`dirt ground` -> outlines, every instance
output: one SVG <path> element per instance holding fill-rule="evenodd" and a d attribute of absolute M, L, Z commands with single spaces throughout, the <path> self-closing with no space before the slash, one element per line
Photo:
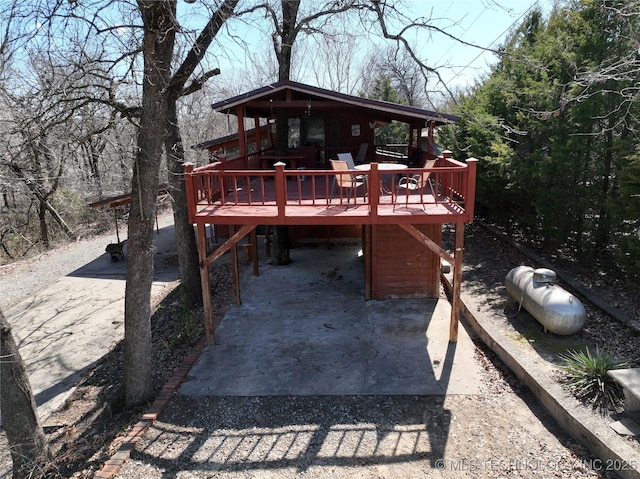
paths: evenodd
<path fill-rule="evenodd" d="M 194 398 L 179 395 L 174 397 L 161 419 L 157 421 L 119 473 L 117 478 L 270 478 L 395 478 L 453 477 L 488 478 L 516 477 L 521 478 L 559 477 L 564 478 L 610 477 L 590 466 L 596 462 L 585 450 L 565 435 L 518 384 L 486 355 L 479 351 L 478 358 L 485 366 L 485 391 L 477 395 L 417 396 Z"/>
<path fill-rule="evenodd" d="M 119 473 L 117 478 L 327 478 L 421 478 L 425 477 L 516 478 L 571 478 L 616 477 L 614 464 L 602 463 L 564 433 L 502 364 L 480 343 L 475 354 L 484 367 L 483 393 L 477 395 L 419 396 L 188 398 L 177 394 Z M 127 412 L 120 410 L 122 350 L 120 345 L 84 379 L 64 408 L 48 418 L 44 424 L 56 459 L 49 477 L 90 478 L 119 447 L 128 428 L 138 419 L 141 411 Z M 177 292 L 163 300 L 152 320 L 156 370 L 155 385 L 159 389 L 202 333 L 201 311 L 183 305 Z M 504 298 L 495 293 L 504 280 L 505 267 L 525 261 L 500 243 L 486 237 L 479 227 L 470 227 L 467 232 L 464 287 L 486 298 L 487 312 L 504 321 Z M 214 304 L 223 305 L 229 301 L 229 265 L 213 269 Z M 619 340 L 625 333 L 614 334 L 620 354 L 637 354 L 637 337 Z M 11 468 L 4 435 L 0 436 L 0 472 Z M 637 300 L 630 295 L 629 300 L 637 306 Z M 220 318 L 224 310 L 221 306 L 217 313 Z"/>

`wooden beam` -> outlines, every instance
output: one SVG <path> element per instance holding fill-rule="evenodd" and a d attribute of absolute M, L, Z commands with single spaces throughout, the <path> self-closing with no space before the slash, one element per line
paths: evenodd
<path fill-rule="evenodd" d="M 410 224 L 401 224 L 400 222 L 399 226 L 419 241 L 428 248 L 453 266 L 455 260 L 449 253 L 414 226 Z"/>
<path fill-rule="evenodd" d="M 197 228 L 198 252 L 200 260 L 200 266 L 201 286 L 203 302 L 203 310 L 207 344 L 210 345 L 215 345 L 215 334 L 211 293 L 210 289 L 209 268 L 206 259 L 207 252 L 206 235 L 206 225 L 198 223 Z"/>
<path fill-rule="evenodd" d="M 110 208 L 114 208 L 130 203 L 131 199 L 131 193 L 127 193 L 125 194 L 111 197 L 101 200 L 94 202 L 88 204 L 88 206 L 94 208 L 108 205 Z M 159 185 L 157 195 L 160 196 L 164 195 L 169 194 L 169 189 L 168 185 L 163 183 L 164 184 Z"/>
<path fill-rule="evenodd" d="M 256 228 L 257 225 L 245 225 L 240 228 L 241 229 L 237 232 L 222 245 L 219 247 L 210 255 L 204 260 L 207 266 L 214 262 L 233 247 L 238 241 L 251 232 L 252 229 Z"/>
<path fill-rule="evenodd" d="M 254 128 L 255 136 L 254 134 L 255 147 L 255 151 L 258 152 L 262 150 L 262 141 L 261 134 L 260 119 L 258 115 L 254 115 Z M 248 140 L 252 140 L 250 136 Z"/>
<path fill-rule="evenodd" d="M 213 262 L 235 246 L 237 242 L 256 228 L 256 225 L 245 225 L 222 245 L 214 251 L 211 255 L 207 256 L 206 231 L 206 225 L 198 222 L 197 227 L 198 253 L 200 260 L 201 285 L 203 301 L 203 309 L 207 343 L 209 345 L 214 345 L 216 341 L 215 334 L 215 329 L 213 317 L 213 309 L 210 286 L 209 271 L 209 267 Z M 237 286 L 234 279 L 234 290 L 239 301 L 240 290 L 238 281 Z M 237 269 L 237 253 L 232 261 L 232 268 Z M 234 274 L 238 273 L 235 270 Z"/>
<path fill-rule="evenodd" d="M 456 223 L 455 232 L 455 244 L 453 257 L 441 247 L 412 225 L 399 224 L 399 226 L 421 242 L 440 257 L 446 260 L 452 265 L 453 271 L 453 286 L 449 338 L 449 342 L 456 342 L 458 335 L 458 329 L 460 306 L 460 301 L 462 270 L 463 249 L 464 235 L 464 222 Z"/>
<path fill-rule="evenodd" d="M 244 109 L 242 106 L 238 106 L 236 110 L 238 125 L 239 152 L 241 156 L 246 156 L 247 152 L 246 137 L 244 121 Z"/>
<path fill-rule="evenodd" d="M 246 104 L 247 109 L 263 109 L 270 110 L 272 107 L 274 110 L 283 108 L 288 109 L 299 109 L 306 110 L 309 104 L 307 100 L 275 100 L 271 101 L 251 101 Z M 321 108 L 325 109 L 330 108 L 337 109 L 336 102 L 311 100 L 311 110 Z"/>

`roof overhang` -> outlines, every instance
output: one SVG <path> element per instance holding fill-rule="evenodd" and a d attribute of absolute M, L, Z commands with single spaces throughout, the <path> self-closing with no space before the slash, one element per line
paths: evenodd
<path fill-rule="evenodd" d="M 300 113 L 313 113 L 320 111 L 347 107 L 367 113 L 370 117 L 372 122 L 387 123 L 394 120 L 415 125 L 422 124 L 426 127 L 431 121 L 434 126 L 456 123 L 461 119 L 457 116 L 384 101 L 349 95 L 287 80 L 279 82 L 212 104 L 214 110 L 221 113 L 236 114 L 241 111 L 244 116 L 250 118 L 254 117 L 267 118 L 280 109 L 286 109 L 290 116 Z"/>

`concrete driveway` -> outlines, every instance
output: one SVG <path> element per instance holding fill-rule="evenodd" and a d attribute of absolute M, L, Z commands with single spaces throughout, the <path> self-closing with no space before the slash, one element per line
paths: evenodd
<path fill-rule="evenodd" d="M 243 272 L 241 287 L 242 305 L 230 307 L 216 332 L 217 344 L 203 350 L 179 392 L 186 395 L 203 396 L 400 395 L 475 394 L 479 389 L 480 367 L 474 357 L 475 346 L 461 325 L 458 343 L 448 342 L 450 306 L 446 299 L 397 299 L 370 301 L 364 300 L 364 267 L 358 243 L 342 242 L 328 250 L 323 243 L 305 243 L 290 251 L 291 265 L 274 267 L 268 264 L 268 258 L 261 257 L 260 276 L 252 276 L 249 268 Z"/>
<path fill-rule="evenodd" d="M 82 374 L 124 338 L 124 305 L 126 270 L 126 258 L 113 263 L 107 253 L 96 255 L 94 260 L 67 275 L 60 278 L 48 287 L 5 311 L 5 315 L 13 329 L 13 334 L 25 363 L 41 419 L 45 418 L 68 397 Z M 179 279 L 172 215 L 165 215 L 159 218 L 159 230 L 154 236 L 155 249 L 153 295 L 161 294 Z"/>

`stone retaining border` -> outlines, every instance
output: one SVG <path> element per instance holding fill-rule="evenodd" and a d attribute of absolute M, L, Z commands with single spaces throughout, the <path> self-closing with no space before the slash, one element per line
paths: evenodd
<path fill-rule="evenodd" d="M 605 428 L 591 416 L 577 400 L 568 396 L 557 382 L 545 375 L 540 367 L 530 362 L 507 337 L 488 321 L 471 313 L 479 310 L 479 305 L 474 302 L 473 298 L 463 292 L 461 296 L 461 316 L 474 332 L 524 384 L 564 430 L 601 460 L 602 471 L 614 472 L 624 479 L 640 479 L 640 453 L 629 445 L 610 428 Z M 450 279 L 443 275 L 442 282 L 448 296 L 450 297 L 452 286 Z"/>

